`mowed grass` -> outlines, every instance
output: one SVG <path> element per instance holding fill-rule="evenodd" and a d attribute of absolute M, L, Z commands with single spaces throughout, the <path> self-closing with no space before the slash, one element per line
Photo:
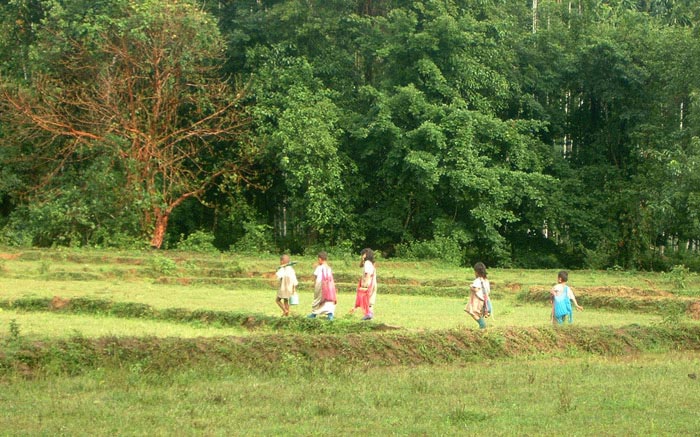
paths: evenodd
<path fill-rule="evenodd" d="M 24 297 L 45 297 L 60 296 L 64 298 L 85 297 L 146 304 L 158 309 L 181 308 L 192 310 L 201 309 L 247 313 L 252 315 L 279 316 L 281 312 L 275 304 L 276 289 L 243 288 L 233 289 L 214 286 L 188 286 L 155 284 L 147 281 L 132 281 L 119 283 L 96 281 L 46 281 L 10 279 L 0 283 L 0 295 L 9 300 Z M 198 324 L 182 324 L 160 321 L 129 319 L 100 316 L 62 314 L 58 312 L 42 313 L 25 313 L 6 310 L 0 313 L 0 335 L 7 332 L 10 320 L 16 320 L 25 335 L 31 338 L 67 337 L 79 333 L 90 338 L 108 335 L 127 336 L 176 336 L 187 337 L 206 336 L 249 335 L 243 328 Z M 459 328 L 476 329 L 476 323 L 463 312 L 467 298 L 381 294 L 381 288 L 375 309 L 376 317 L 374 322 L 410 330 L 426 330 Z M 494 298 L 494 315 L 488 322 L 489 327 L 524 326 L 544 326 L 550 324 L 550 307 L 546 304 L 527 304 L 518 301 L 515 293 L 499 293 L 500 298 Z M 632 324 L 646 325 L 661 322 L 662 315 L 589 308 L 574 314 L 575 324 L 583 326 L 620 326 Z M 340 292 L 336 316 L 360 321 L 361 314 L 346 315 L 354 304 L 354 293 Z M 300 290 L 300 305 L 292 307 L 292 316 L 303 317 L 309 312 L 312 299 L 311 287 L 307 285 Z"/>
<path fill-rule="evenodd" d="M 474 363 L 461 365 L 351 369 L 337 368 L 309 375 L 296 373 L 292 362 L 280 363 L 279 371 L 272 374 L 230 373 L 224 368 L 200 369 L 160 375 L 146 374 L 137 366 L 117 371 L 96 370 L 78 377 L 25 380 L 20 378 L 3 379 L 0 394 L 0 435 L 135 435 L 163 436 L 176 435 L 395 435 L 399 436 L 482 435 L 508 436 L 533 435 L 614 435 L 637 436 L 660 435 L 696 435 L 700 425 L 696 409 L 700 401 L 700 353 L 688 352 L 617 358 L 584 357 L 550 358 Z"/>
<path fill-rule="evenodd" d="M 126 319 L 96 315 L 49 313 L 32 313 L 11 311 L 5 310 L 0 313 L 0 338 L 8 336 L 11 324 L 15 324 L 24 338 L 38 340 L 68 338 L 76 336 L 87 337 L 160 337 L 180 337 L 184 338 L 226 336 L 246 336 L 252 333 L 241 327 L 225 327 L 211 324 L 195 323 L 171 323 L 155 320 L 133 319 Z"/>
<path fill-rule="evenodd" d="M 660 343 L 659 353 L 608 358 L 574 349 L 520 358 L 419 366 L 376 366 L 370 354 L 362 365 L 332 368 L 333 361 L 318 360 L 318 370 L 309 370 L 309 362 L 300 362 L 301 352 L 282 354 L 275 371 L 245 370 L 224 364 L 179 368 L 159 373 L 149 369 L 147 358 L 105 368 L 91 368 L 74 376 L 47 369 L 29 374 L 6 372 L 0 378 L 0 435 L 140 435 L 159 436 L 182 435 L 479 435 L 695 435 L 700 427 L 700 417 L 695 410 L 700 401 L 700 352 L 670 352 Z M 120 302 L 146 304 L 156 309 L 214 310 L 266 316 L 279 316 L 273 273 L 279 261 L 275 256 L 202 255 L 198 254 L 33 251 L 26 256 L 0 258 L 0 299 L 85 297 Z M 476 330 L 476 323 L 463 312 L 473 271 L 436 262 L 381 260 L 377 263 L 380 286 L 375 322 L 413 331 L 456 329 Z M 274 342 L 270 327 L 254 330 L 195 322 L 184 323 L 93 314 L 0 310 L 0 353 L 13 354 L 13 338 L 48 341 L 73 337 L 249 337 Z M 550 287 L 556 279 L 556 270 L 489 269 L 494 289 L 495 316 L 487 321 L 491 329 L 550 325 L 548 303 L 525 303 L 517 297 L 531 287 Z M 683 295 L 700 295 L 697 275 L 687 273 L 680 278 L 658 273 L 575 271 L 569 276 L 572 287 L 627 287 L 677 293 L 681 279 Z M 575 314 L 575 325 L 588 327 L 685 323 L 700 323 L 682 315 L 617 311 L 589 307 Z M 359 315 L 345 315 L 354 303 L 353 285 L 361 270 L 355 257 L 330 258 L 341 283 L 337 315 L 361 323 Z M 313 257 L 298 257 L 297 272 L 301 280 L 301 305 L 293 308 L 294 317 L 304 317 L 310 309 Z M 382 288 L 398 284 L 418 289 L 412 294 L 382 293 Z M 440 294 L 442 289 L 464 287 L 464 295 Z M 312 340 L 314 334 L 297 332 L 288 335 Z"/>
<path fill-rule="evenodd" d="M 53 250 L 11 254 L 0 262 L 0 298 L 9 300 L 30 297 L 49 298 L 56 296 L 69 299 L 79 297 L 145 304 L 159 310 L 174 308 L 226 311 L 255 315 L 278 316 L 280 311 L 275 304 L 276 286 L 273 274 L 280 260 L 276 256 L 206 255 L 174 252 L 116 253 L 101 251 L 69 251 Z M 459 268 L 435 261 L 423 262 L 395 260 L 379 260 L 378 265 L 379 292 L 375 321 L 410 330 L 423 330 L 459 328 L 472 329 L 477 325 L 463 311 L 473 273 L 470 268 Z M 245 334 L 243 330 L 213 326 L 180 326 L 160 321 L 127 321 L 103 316 L 94 324 L 89 316 L 42 314 L 9 314 L 0 314 L 0 334 L 9 320 L 16 317 L 26 335 L 64 337 L 77 331 L 86 336 L 116 335 L 185 336 Z M 524 303 L 517 299 L 518 293 L 533 287 L 550 287 L 556 279 L 557 270 L 488 269 L 494 290 L 495 315 L 488 322 L 490 327 L 521 326 L 540 326 L 550 324 L 548 304 Z M 673 278 L 666 274 L 610 271 L 575 271 L 569 276 L 572 287 L 626 286 L 644 289 L 673 291 Z M 575 314 L 575 323 L 582 326 L 641 324 L 645 325 L 661 321 L 666 315 L 587 308 Z M 344 317 L 354 304 L 354 284 L 346 282 L 360 275 L 356 258 L 346 256 L 330 260 L 337 277 L 346 278 L 339 285 L 338 317 Z M 294 257 L 298 262 L 295 268 L 300 279 L 301 305 L 292 307 L 292 315 L 303 317 L 309 312 L 312 298 L 312 275 L 315 257 Z M 430 295 L 382 294 L 383 288 L 396 284 L 402 284 L 410 289 L 430 288 Z M 240 277 L 217 284 L 197 283 L 196 279 L 212 270 Z M 440 296 L 441 286 L 463 288 L 463 297 Z M 699 286 L 697 274 L 689 274 L 685 279 L 687 291 Z M 81 280 L 55 279 L 57 275 L 86 275 Z M 172 261 L 167 272 L 160 272 L 165 260 Z M 44 324 L 51 324 L 51 329 L 39 329 Z M 246 281 L 253 281 L 255 285 L 250 287 Z"/>

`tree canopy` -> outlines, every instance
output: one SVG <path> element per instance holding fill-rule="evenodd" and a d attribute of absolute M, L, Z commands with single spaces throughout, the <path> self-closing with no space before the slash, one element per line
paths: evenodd
<path fill-rule="evenodd" d="M 665 269 L 679 263 L 700 269 L 697 254 L 700 237 L 698 162 L 700 151 L 698 40 L 700 8 L 694 1 L 540 0 L 526 3 L 485 0 L 357 0 L 115 1 L 7 0 L 0 3 L 0 69 L 4 102 L 0 122 L 0 222 L 4 244 L 124 245 L 140 241 L 173 247 L 192 234 L 206 232 L 220 249 L 302 251 L 320 247 L 375 248 L 390 256 L 436 257 L 463 265 L 479 260 L 504 266 Z"/>

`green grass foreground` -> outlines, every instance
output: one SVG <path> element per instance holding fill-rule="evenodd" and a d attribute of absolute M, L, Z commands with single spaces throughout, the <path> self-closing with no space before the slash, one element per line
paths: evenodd
<path fill-rule="evenodd" d="M 228 367 L 201 368 L 163 374 L 151 373 L 136 364 L 120 370 L 98 369 L 77 377 L 25 379 L 18 377 L 2 380 L 0 426 L 2 435 L 141 435 L 158 436 L 181 435 L 396 435 L 400 436 L 479 435 L 511 436 L 534 435 L 621 435 L 632 436 L 695 435 L 700 426 L 696 408 L 700 401 L 700 358 L 697 353 L 666 353 L 615 358 L 590 356 L 582 357 L 503 360 L 440 365 L 353 368 L 337 367 L 306 374 L 284 366 L 272 372 L 231 372 Z"/>
<path fill-rule="evenodd" d="M 355 256 L 330 256 L 339 289 L 338 318 L 333 322 L 305 319 L 311 297 L 312 257 L 296 257 L 302 304 L 293 309 L 293 317 L 283 318 L 274 303 L 277 257 L 169 252 L 115 252 L 80 250 L 8 250 L 0 251 L 0 412 L 0 435 L 503 435 L 693 435 L 700 427 L 700 419 L 694 409 L 700 399 L 700 277 L 679 268 L 673 273 L 578 271 L 570 273 L 570 282 L 586 310 L 576 313 L 574 326 L 551 327 L 547 291 L 556 278 L 556 270 L 490 269 L 495 309 L 487 330 L 480 332 L 463 311 L 473 271 L 434 262 L 379 260 L 378 267 L 380 288 L 375 320 L 369 323 L 345 314 L 352 306 L 359 267 Z"/>

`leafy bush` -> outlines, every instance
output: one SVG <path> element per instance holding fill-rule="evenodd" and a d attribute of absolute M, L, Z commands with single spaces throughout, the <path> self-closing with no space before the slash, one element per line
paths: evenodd
<path fill-rule="evenodd" d="M 690 271 L 685 265 L 675 265 L 666 275 L 673 285 L 676 290 L 682 290 L 686 288 L 686 285 Z"/>
<path fill-rule="evenodd" d="M 396 255 L 402 258 L 418 260 L 441 260 L 449 264 L 457 266 L 462 265 L 464 261 L 464 253 L 458 241 L 451 237 L 437 236 L 433 240 L 423 241 L 417 241 L 396 245 Z"/>
<path fill-rule="evenodd" d="M 658 271 L 668 271 L 679 265 L 685 266 L 691 272 L 700 272 L 700 258 L 697 252 L 690 250 L 679 250 L 677 251 L 667 251 L 662 258 L 662 262 L 658 262 L 654 269 Z"/>
<path fill-rule="evenodd" d="M 350 262 L 354 261 L 358 259 L 360 250 L 358 250 L 352 242 L 348 240 L 344 240 L 334 245 L 328 246 L 321 244 L 316 244 L 307 246 L 304 251 L 305 256 L 315 257 L 320 251 L 326 251 L 329 255 L 330 259 L 336 262 L 340 260 Z"/>
<path fill-rule="evenodd" d="M 246 221 L 243 225 L 245 232 L 242 238 L 241 238 L 235 243 L 233 248 L 235 251 L 247 253 L 269 253 L 275 250 L 273 235 L 273 228 L 266 224 L 260 224 L 256 221 L 250 220 L 252 221 Z"/>
<path fill-rule="evenodd" d="M 37 192 L 26 202 L 13 209 L 3 230 L 2 240 L 5 244 L 26 247 L 34 245 L 43 247 L 60 246 L 78 247 L 88 245 L 94 245 L 100 247 L 117 247 L 112 243 L 114 235 L 139 235 L 141 231 L 140 222 L 140 208 L 133 203 L 128 190 L 123 190 L 126 183 L 121 168 L 115 168 L 111 149 L 95 144 L 96 155 L 79 166 L 65 166 L 46 188 Z"/>
<path fill-rule="evenodd" d="M 39 264 L 38 269 L 38 274 L 43 276 L 47 275 L 50 271 L 52 265 L 50 260 L 46 259 L 42 259 Z"/>
<path fill-rule="evenodd" d="M 9 325 L 9 331 L 10 335 L 8 340 L 8 343 L 15 343 L 19 342 L 21 338 L 20 335 L 21 330 L 20 329 L 19 325 L 16 320 L 17 319 L 11 319 Z"/>
<path fill-rule="evenodd" d="M 139 236 L 131 235 L 121 231 L 116 231 L 105 228 L 98 228 L 95 232 L 91 245 L 95 248 L 114 248 L 126 250 L 143 250 L 149 248 L 149 242 L 144 238 Z"/>
<path fill-rule="evenodd" d="M 207 253 L 218 252 L 218 250 L 214 245 L 215 236 L 212 233 L 200 230 L 198 230 L 185 237 L 181 234 L 180 240 L 177 245 L 177 249 L 187 251 Z"/>
<path fill-rule="evenodd" d="M 585 249 L 585 267 L 590 269 L 599 270 L 607 268 L 614 264 L 612 261 L 613 255 L 607 246 L 593 250 L 589 249 Z"/>
<path fill-rule="evenodd" d="M 9 223 L 2 228 L 2 232 L 0 232 L 0 244 L 11 247 L 31 247 L 33 242 L 33 233 L 25 227 L 20 225 L 17 220 L 15 223 Z"/>
<path fill-rule="evenodd" d="M 555 254 L 549 254 L 536 251 L 523 251 L 514 256 L 513 265 L 519 268 L 532 269 L 554 269 L 562 266 L 562 263 Z"/>
<path fill-rule="evenodd" d="M 171 259 L 161 255 L 157 255 L 149 260 L 149 265 L 153 273 L 163 275 L 169 276 L 174 274 L 177 270 L 177 265 L 175 261 Z"/>

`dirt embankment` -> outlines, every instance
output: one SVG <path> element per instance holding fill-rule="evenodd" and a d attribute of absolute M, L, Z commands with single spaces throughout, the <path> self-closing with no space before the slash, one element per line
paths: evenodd
<path fill-rule="evenodd" d="M 601 286 L 597 287 L 575 287 L 577 300 L 581 305 L 597 308 L 659 313 L 678 314 L 684 313 L 689 317 L 695 320 L 700 320 L 700 299 L 686 296 L 678 296 L 664 290 L 652 289 L 644 289 L 621 286 Z M 550 298 L 549 287 L 530 287 L 527 293 L 522 296 L 523 300 L 534 302 L 548 302 Z"/>
<path fill-rule="evenodd" d="M 129 338 L 113 337 L 91 339 L 82 337 L 46 342 L 27 342 L 21 338 L 9 339 L 0 351 L 0 375 L 20 374 L 28 377 L 55 372 L 62 374 L 77 374 L 98 368 L 129 368 L 137 363 L 144 372 L 161 372 L 205 366 L 224 366 L 251 372 L 315 372 L 340 369 L 433 364 L 464 363 L 548 354 L 574 353 L 613 356 L 626 355 L 659 350 L 700 350 L 700 327 L 649 327 L 633 326 L 622 328 L 599 327 L 589 328 L 572 326 L 563 328 L 547 327 L 434 331 L 415 333 L 400 331 L 390 333 L 326 334 L 274 334 L 257 336 L 183 339 L 179 338 Z"/>
<path fill-rule="evenodd" d="M 655 289 L 645 289 L 622 286 L 598 286 L 596 287 L 576 287 L 575 290 L 577 296 L 582 295 L 597 295 L 612 296 L 620 298 L 631 297 L 675 297 L 674 294 L 666 291 Z M 536 287 L 530 287 L 529 293 L 548 293 L 550 289 L 549 287 Z"/>
<path fill-rule="evenodd" d="M 688 312 L 689 316 L 695 320 L 700 320 L 700 301 L 695 301 L 690 304 L 688 308 Z"/>

